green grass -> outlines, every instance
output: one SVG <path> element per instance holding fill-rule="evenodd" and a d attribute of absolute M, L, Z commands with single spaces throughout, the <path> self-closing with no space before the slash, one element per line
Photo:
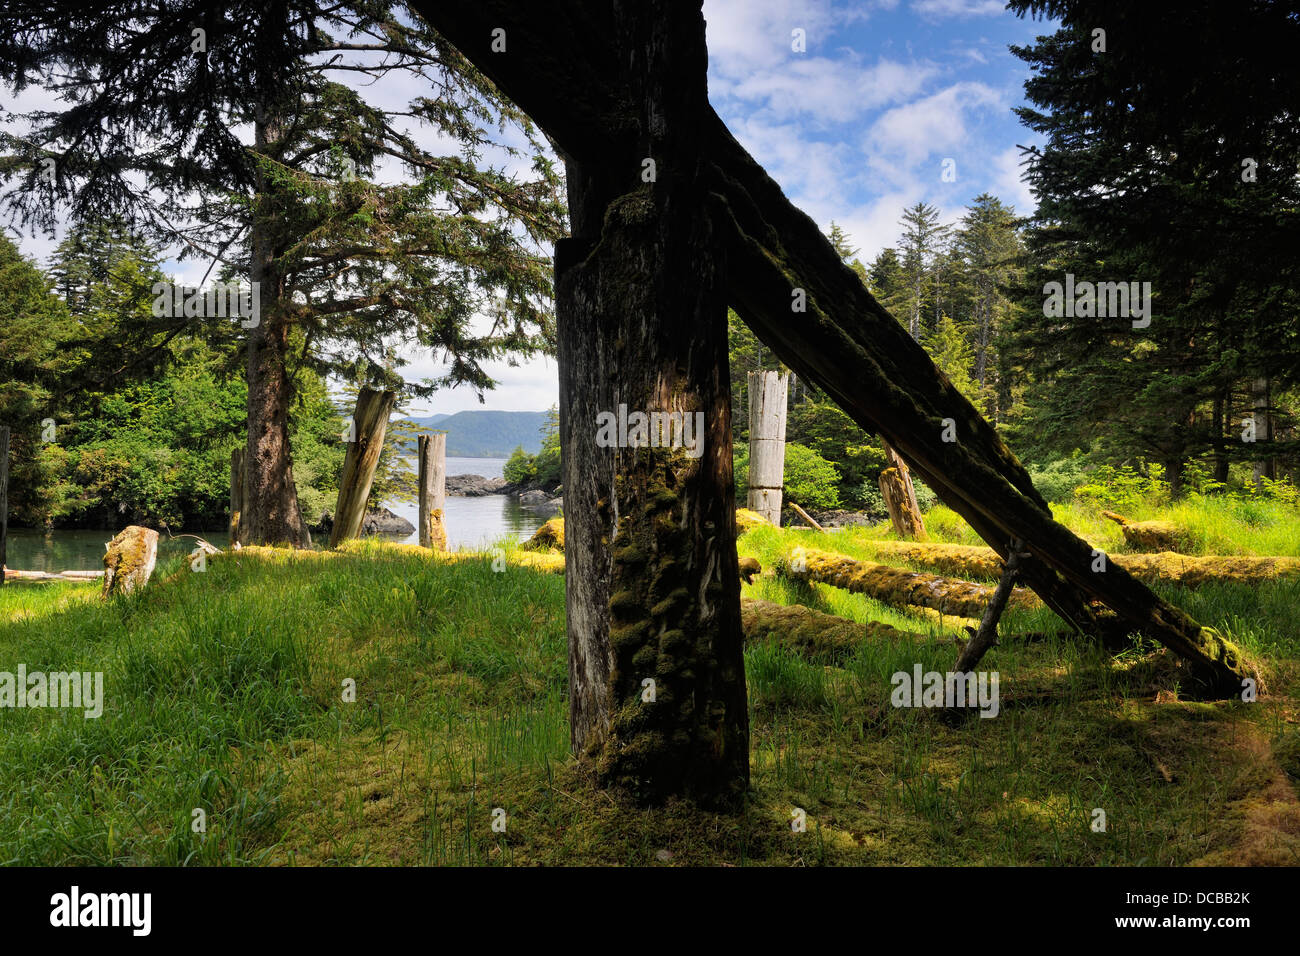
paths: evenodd
<path fill-rule="evenodd" d="M 1176 674 L 1163 651 L 1131 651 L 1117 658 L 1063 637 L 1047 611 L 1006 618 L 1005 636 L 981 666 L 1001 674 L 1001 715 L 949 726 L 927 711 L 890 707 L 890 676 L 915 664 L 946 671 L 959 621 L 889 609 L 860 596 L 761 577 L 746 595 L 806 604 L 856 621 L 884 620 L 906 634 L 862 643 L 852 657 L 831 668 L 769 643 L 747 649 L 753 792 L 744 813 L 709 814 L 682 803 L 644 811 L 594 787 L 568 754 L 564 578 L 514 567 L 496 574 L 487 560 L 443 565 L 396 548 L 368 545 L 341 555 L 223 558 L 202 574 L 163 574 L 140 596 L 103 605 L 86 585 L 7 585 L 0 589 L 0 669 L 103 671 L 107 704 L 98 721 L 58 710 L 0 710 L 0 863 L 23 864 L 912 864 L 1181 865 L 1198 861 L 1296 863 L 1300 819 L 1265 793 L 1300 776 L 1295 582 L 1164 592 L 1204 623 L 1223 628 L 1266 667 L 1267 693 L 1258 704 L 1179 701 Z M 871 557 L 880 528 L 827 533 L 756 529 L 739 546 L 766 566 L 791 542 Z M 808 832 L 790 831 L 793 808 L 807 811 Z M 1094 807 L 1107 811 L 1106 833 L 1089 829 Z M 506 811 L 506 832 L 491 829 L 496 807 Z M 206 812 L 206 833 L 193 832 L 194 810 Z M 948 528 L 935 508 L 929 528 Z"/>

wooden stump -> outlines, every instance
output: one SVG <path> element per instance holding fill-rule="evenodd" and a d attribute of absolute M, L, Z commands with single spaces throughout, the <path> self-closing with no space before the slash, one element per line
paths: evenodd
<path fill-rule="evenodd" d="M 446 466 L 445 460 L 446 432 L 439 432 L 431 435 L 421 435 L 418 439 L 419 543 L 421 547 L 442 551 L 448 549 L 445 525 L 445 488 Z"/>
<path fill-rule="evenodd" d="M 917 501 L 913 484 L 908 466 L 891 446 L 886 441 L 884 445 L 890 464 L 879 476 L 879 486 L 895 532 L 905 540 L 927 540 L 927 535 Z"/>
<path fill-rule="evenodd" d="M 782 497 L 787 396 L 789 376 L 773 371 L 758 371 L 748 373 L 749 419 L 749 439 L 748 508 L 779 528 Z"/>
<path fill-rule="evenodd" d="M 138 526 L 129 526 L 108 543 L 103 561 L 106 569 L 103 585 L 102 595 L 106 598 L 119 594 L 126 595 L 143 588 L 148 582 L 156 565 L 158 540 L 158 532 Z"/>
<path fill-rule="evenodd" d="M 364 387 L 359 393 L 354 417 L 355 439 L 347 449 L 330 539 L 330 547 L 335 549 L 342 541 L 359 537 L 375 472 L 382 449 L 388 421 L 396 396 L 392 391 L 381 392 Z"/>

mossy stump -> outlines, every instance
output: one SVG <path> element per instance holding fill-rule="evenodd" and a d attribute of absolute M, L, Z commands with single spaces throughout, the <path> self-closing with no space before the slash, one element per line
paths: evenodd
<path fill-rule="evenodd" d="M 106 553 L 103 559 L 105 570 L 102 594 L 104 598 L 129 594 L 144 587 L 148 582 L 156 566 L 158 539 L 158 532 L 138 526 L 129 526 L 112 539 L 106 546 Z"/>

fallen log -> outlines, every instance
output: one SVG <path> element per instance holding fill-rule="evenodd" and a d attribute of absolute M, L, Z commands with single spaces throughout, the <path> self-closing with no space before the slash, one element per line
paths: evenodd
<path fill-rule="evenodd" d="M 827 584 L 867 596 L 893 606 L 903 607 L 912 606 L 930 608 L 943 614 L 980 619 L 993 596 L 994 589 L 987 586 L 860 560 L 840 554 L 813 549 L 796 549 L 786 552 L 778 566 L 778 572 L 794 579 Z M 1038 599 L 1026 589 L 1017 589 L 1008 594 L 1008 604 L 1013 607 L 1031 608 L 1040 606 Z"/>
<path fill-rule="evenodd" d="M 1300 578 L 1300 558 L 1220 555 L 1192 556 L 1171 552 L 1155 554 L 1110 554 L 1107 561 L 1119 566 L 1138 579 L 1150 583 L 1174 583 L 1193 589 L 1210 583 L 1257 583 L 1268 580 Z M 882 541 L 872 543 L 878 557 L 909 562 L 941 573 L 976 579 L 995 579 L 1002 573 L 1003 561 L 994 550 L 979 546 L 944 544 L 917 544 L 905 542 Z"/>
<path fill-rule="evenodd" d="M 4 580 L 37 581 L 67 581 L 88 582 L 97 581 L 103 577 L 106 572 L 100 571 L 79 571 L 69 570 L 58 572 L 29 571 L 5 568 L 4 573 Z"/>
<path fill-rule="evenodd" d="M 1172 522 L 1155 520 L 1149 521 L 1133 521 L 1113 511 L 1104 510 L 1101 515 L 1119 524 L 1126 543 L 1134 549 L 1150 552 L 1175 552 L 1186 553 L 1192 549 L 1192 543 L 1186 531 Z"/>
<path fill-rule="evenodd" d="M 827 663 L 839 663 L 852 656 L 858 646 L 865 641 L 923 642 L 930 639 L 925 635 L 904 632 L 882 622 L 860 623 L 798 605 L 784 605 L 762 600 L 742 598 L 741 605 L 742 627 L 747 645 L 773 641 L 812 659 Z"/>

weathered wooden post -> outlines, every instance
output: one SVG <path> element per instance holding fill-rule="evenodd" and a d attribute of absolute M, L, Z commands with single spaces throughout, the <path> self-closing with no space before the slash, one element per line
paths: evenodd
<path fill-rule="evenodd" d="M 0 587 L 4 582 L 4 569 L 7 565 L 7 515 L 8 511 L 7 490 L 9 463 L 9 442 L 10 430 L 8 426 L 0 426 Z"/>
<path fill-rule="evenodd" d="M 748 507 L 779 528 L 781 513 L 787 402 L 789 376 L 775 371 L 752 371 L 748 375 L 749 417 L 749 446 Z"/>
<path fill-rule="evenodd" d="M 422 435 L 418 437 L 419 546 L 442 551 L 448 549 L 444 518 L 446 465 L 445 460 L 446 432 L 437 432 L 430 435 Z"/>
<path fill-rule="evenodd" d="M 244 498 L 245 492 L 245 450 L 242 446 L 232 451 L 231 458 L 230 493 L 230 537 L 232 545 L 239 541 L 240 518 L 245 508 Z"/>
<path fill-rule="evenodd" d="M 908 467 L 893 447 L 885 440 L 884 446 L 890 465 L 881 472 L 878 483 L 895 532 L 905 540 L 927 540 L 927 535 L 916 497 L 914 487 Z"/>
<path fill-rule="evenodd" d="M 375 472 L 382 449 L 388 421 L 396 396 L 392 391 L 381 392 L 368 388 L 361 388 L 353 418 L 354 426 L 354 439 L 347 448 L 330 540 L 330 548 L 337 547 L 342 541 L 359 537 Z"/>

